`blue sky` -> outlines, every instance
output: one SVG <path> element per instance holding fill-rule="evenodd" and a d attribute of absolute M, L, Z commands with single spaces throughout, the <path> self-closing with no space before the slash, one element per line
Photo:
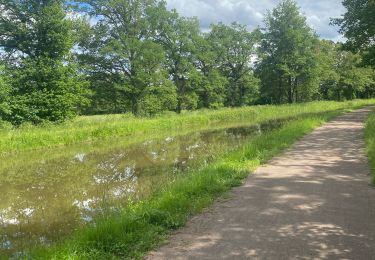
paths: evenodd
<path fill-rule="evenodd" d="M 191 17 L 195 16 L 199 18 L 203 29 L 207 29 L 211 23 L 215 23 L 221 21 L 225 23 L 229 23 L 236 21 L 248 25 L 250 30 L 262 24 L 265 12 L 272 9 L 278 4 L 279 0 L 167 0 L 168 7 L 176 9 L 181 15 Z M 345 13 L 345 9 L 342 5 L 340 0 L 296 0 L 302 12 L 307 18 L 309 25 L 323 38 L 337 41 L 342 39 L 341 35 L 337 32 L 337 28 L 329 25 L 330 17 L 338 17 Z"/>

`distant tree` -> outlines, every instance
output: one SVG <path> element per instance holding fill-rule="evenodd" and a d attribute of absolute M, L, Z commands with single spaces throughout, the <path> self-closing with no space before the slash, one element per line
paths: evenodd
<path fill-rule="evenodd" d="M 319 79 L 320 93 L 319 98 L 327 100 L 331 99 L 335 99 L 333 95 L 334 90 L 338 87 L 340 76 L 338 70 L 338 59 L 340 51 L 339 52 L 340 45 L 328 40 L 321 40 L 317 49 L 318 60 L 319 64 L 318 68 L 319 72 Z"/>
<path fill-rule="evenodd" d="M 360 67 L 361 62 L 361 56 L 357 54 L 353 54 L 352 52 L 342 51 L 338 58 L 338 65 L 337 69 L 340 76 L 339 82 L 336 89 L 337 97 L 335 97 L 339 100 L 345 99 L 350 100 L 361 97 L 365 92 L 369 90 L 368 88 L 373 87 L 374 83 L 374 70 L 370 68 Z"/>
<path fill-rule="evenodd" d="M 333 24 L 339 25 L 341 27 L 340 32 L 344 34 L 348 41 L 344 44 L 347 50 L 355 51 L 360 51 L 363 55 L 363 63 L 367 65 L 375 66 L 375 0 L 344 0 L 343 3 L 344 6 L 347 10 L 343 17 L 339 18 L 333 19 Z"/>
<path fill-rule="evenodd" d="M 193 62 L 196 51 L 195 39 L 200 36 L 200 28 L 199 21 L 195 18 L 188 18 L 180 17 L 174 9 L 172 12 L 164 12 L 164 15 L 157 18 L 158 22 L 153 23 L 158 27 L 154 30 L 158 32 L 156 38 L 157 42 L 162 45 L 166 54 L 166 64 L 169 75 L 177 89 L 178 99 L 177 112 L 181 112 L 183 110 L 193 110 L 198 107 L 199 99 L 197 93 L 197 89 L 200 81 L 199 74 L 196 69 Z"/>
<path fill-rule="evenodd" d="M 11 97 L 10 92 L 11 91 L 10 80 L 8 76 L 4 66 L 0 64 L 0 121 L 5 120 L 8 118 L 10 113 L 11 113 L 10 108 L 10 101 Z"/>
<path fill-rule="evenodd" d="M 316 54 L 318 39 L 313 30 L 307 25 L 305 17 L 300 14 L 299 9 L 294 1 L 290 0 L 283 0 L 273 11 L 268 13 L 265 19 L 265 23 L 266 27 L 264 31 L 261 47 L 260 60 L 257 67 L 258 74 L 262 81 L 261 88 L 262 102 L 269 103 L 290 103 L 308 101 L 314 98 L 317 94 L 319 89 L 318 82 L 318 58 Z"/>
<path fill-rule="evenodd" d="M 70 52 L 74 44 L 74 38 L 72 32 L 72 22 L 67 18 L 63 1 L 55 0 L 40 0 L 20 1 L 0 0 L 0 46 L 4 52 L 5 62 L 12 79 L 10 108 L 11 112 L 6 119 L 16 124 L 26 121 L 37 123 L 45 120 L 60 121 L 73 117 L 78 111 L 79 107 L 87 103 L 87 84 L 83 78 L 77 74 L 77 69 L 72 62 Z"/>
<path fill-rule="evenodd" d="M 208 35 L 207 33 L 205 34 L 201 33 L 199 36 L 194 39 L 195 52 L 194 53 L 194 65 L 197 72 L 199 76 L 198 86 L 196 92 L 199 97 L 199 108 L 219 108 L 224 106 L 225 96 L 225 88 L 228 82 L 226 78 L 220 73 L 219 67 L 217 53 L 214 48 L 207 39 Z"/>
<path fill-rule="evenodd" d="M 92 75 L 96 92 L 103 82 L 109 93 L 113 91 L 113 96 L 108 97 L 106 102 L 112 102 L 113 97 L 117 103 L 121 99 L 126 103 L 120 105 L 127 110 L 121 112 L 130 111 L 136 115 L 153 114 L 165 110 L 175 109 L 177 100 L 176 89 L 173 83 L 168 77 L 168 72 L 165 68 L 166 54 L 162 46 L 155 42 L 156 31 L 153 25 L 166 11 L 165 3 L 152 0 L 88 0 L 84 1 L 87 13 L 98 20 L 91 30 L 92 34 L 80 44 L 82 51 L 79 59 L 86 64 L 87 71 Z"/>
<path fill-rule="evenodd" d="M 220 68 L 216 62 L 218 60 L 213 58 L 217 54 L 213 54 L 217 52 L 215 52 L 210 45 L 207 45 L 208 41 L 203 36 L 200 42 L 197 42 L 197 47 L 199 50 L 195 58 L 195 64 L 197 69 L 200 74 L 200 79 L 199 86 L 197 90 L 197 93 L 199 97 L 199 108 L 203 108 L 216 109 L 224 107 L 226 105 L 227 95 L 227 89 L 229 85 L 229 79 L 222 72 Z"/>
<path fill-rule="evenodd" d="M 361 67 L 362 62 L 360 54 L 354 54 L 351 52 L 342 50 L 342 44 L 331 42 L 333 41 L 321 40 L 318 51 L 319 61 L 319 67 L 320 89 L 321 97 L 325 99 L 331 99 L 338 100 L 360 98 L 368 98 L 372 96 L 374 92 L 374 70 L 370 68 Z"/>
<path fill-rule="evenodd" d="M 254 76 L 252 64 L 252 60 L 255 56 L 257 43 L 258 43 L 260 34 L 258 30 L 251 32 L 247 30 L 246 26 L 235 23 L 228 26 L 221 23 L 211 26 L 211 31 L 207 38 L 213 49 L 216 53 L 217 64 L 219 65 L 219 69 L 223 76 L 225 76 L 228 82 L 225 91 L 226 95 L 225 100 L 225 106 L 240 106 L 253 104 L 258 97 L 259 85 L 259 81 Z"/>

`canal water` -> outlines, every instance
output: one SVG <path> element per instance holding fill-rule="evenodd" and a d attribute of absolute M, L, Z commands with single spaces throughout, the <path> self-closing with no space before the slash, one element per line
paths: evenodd
<path fill-rule="evenodd" d="M 284 121 L 273 121 L 264 125 L 234 127 L 211 131 L 197 132 L 181 136 L 168 136 L 161 139 L 149 140 L 140 143 L 129 145 L 121 145 L 121 139 L 103 142 L 99 145 L 95 144 L 84 144 L 77 146 L 35 151 L 1 156 L 0 171 L 0 255 L 17 254 L 33 246 L 41 244 L 47 244 L 67 235 L 83 225 L 94 222 L 96 217 L 101 214 L 105 214 L 106 210 L 125 205 L 129 201 L 136 201 L 147 197 L 165 184 L 172 181 L 182 174 L 187 174 L 193 169 L 204 166 L 225 153 L 235 149 L 253 137 L 281 126 Z"/>

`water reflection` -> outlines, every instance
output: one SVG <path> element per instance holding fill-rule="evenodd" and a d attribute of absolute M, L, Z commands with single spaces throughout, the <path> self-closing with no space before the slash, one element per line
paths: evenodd
<path fill-rule="evenodd" d="M 68 234 L 88 222 L 93 222 L 96 216 L 102 213 L 105 209 L 123 204 L 130 200 L 138 200 L 144 198 L 164 184 L 170 182 L 180 174 L 184 174 L 192 168 L 205 165 L 218 156 L 237 147 L 250 138 L 261 133 L 266 130 L 279 127 L 283 122 L 277 121 L 270 124 L 247 127 L 241 127 L 205 132 L 199 132 L 183 136 L 172 136 L 157 140 L 149 140 L 142 143 L 124 146 L 119 142 L 115 143 L 101 144 L 105 149 L 97 150 L 87 145 L 82 147 L 80 151 L 72 154 L 68 152 L 69 148 L 31 154 L 29 153 L 3 156 L 0 166 L 0 188 L 1 192 L 0 209 L 0 255 L 18 252 L 40 243 L 49 243 Z"/>

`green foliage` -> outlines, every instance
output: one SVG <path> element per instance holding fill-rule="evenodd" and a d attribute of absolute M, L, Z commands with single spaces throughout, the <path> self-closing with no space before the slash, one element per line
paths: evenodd
<path fill-rule="evenodd" d="M 6 65 L 11 78 L 10 84 L 11 88 L 10 93 L 12 97 L 9 101 L 10 112 L 3 118 L 19 126 L 23 122 L 41 123 L 45 120 L 52 121 L 62 121 L 75 116 L 78 111 L 78 105 L 84 105 L 88 102 L 86 98 L 87 92 L 87 82 L 77 74 L 77 69 L 71 61 L 70 56 L 70 51 L 74 43 L 71 36 L 71 21 L 66 19 L 66 15 L 62 1 L 53 0 L 45 1 L 0 1 L 0 5 L 8 11 L 1 18 L 0 22 L 1 28 L 0 45 L 7 54 Z"/>
<path fill-rule="evenodd" d="M 65 19 L 66 15 L 64 11 L 63 1 L 57 0 L 50 0 L 42 1 L 38 0 L 22 1 L 17 1 L 1 0 L 0 4 L 3 11 L 1 18 L 0 45 L 8 52 L 21 52 L 13 56 L 14 59 L 27 56 L 31 58 L 43 56 L 53 59 L 61 59 L 68 54 L 73 43 L 70 34 L 70 21 Z"/>
<path fill-rule="evenodd" d="M 374 87 L 375 83 L 374 80 L 375 72 L 373 69 L 360 66 L 362 62 L 361 56 L 341 49 L 341 45 L 328 41 L 321 41 L 318 53 L 319 58 L 320 92 L 324 99 L 349 100 L 356 98 L 371 98 L 374 94 Z"/>
<path fill-rule="evenodd" d="M 371 170 L 373 177 L 373 185 L 375 185 L 375 111 L 370 114 L 370 115 L 367 121 L 366 126 L 365 132 L 367 148 L 368 155 L 370 163 Z"/>
<path fill-rule="evenodd" d="M 75 68 L 72 66 L 65 66 L 61 63 L 46 57 L 41 57 L 33 59 L 24 59 L 22 68 L 14 71 L 13 76 L 14 77 L 12 94 L 16 96 L 12 99 L 15 101 L 11 103 L 12 112 L 7 119 L 12 122 L 18 125 L 24 122 L 40 123 L 45 120 L 52 121 L 62 121 L 74 117 L 78 110 L 77 105 L 84 105 L 87 101 L 83 94 L 89 94 L 86 90 L 88 84 L 82 77 L 75 75 Z"/>
<path fill-rule="evenodd" d="M 344 0 L 343 4 L 347 10 L 343 17 L 334 19 L 333 23 L 341 27 L 340 31 L 348 40 L 344 45 L 348 50 L 353 51 L 360 51 L 364 58 L 363 63 L 375 67 L 375 45 L 374 41 L 375 33 L 375 0 Z"/>
<path fill-rule="evenodd" d="M 200 82 L 200 87 L 197 92 L 200 98 L 200 103 L 199 107 L 204 108 L 218 109 L 219 108 L 224 107 L 225 97 L 225 87 L 229 84 L 227 78 L 222 75 L 218 70 L 212 67 L 208 69 L 206 66 L 206 72 L 202 73 L 201 81 Z"/>
<path fill-rule="evenodd" d="M 199 86 L 197 90 L 197 94 L 199 97 L 199 108 L 219 108 L 224 106 L 225 98 L 225 90 L 229 83 L 227 78 L 222 74 L 218 65 L 219 54 L 209 39 L 210 34 L 206 34 L 200 36 L 195 39 L 195 47 L 194 60 L 195 66 L 199 74 Z"/>
<path fill-rule="evenodd" d="M 216 57 L 216 61 L 219 71 L 226 77 L 227 81 L 225 93 L 226 94 L 225 101 L 226 106 L 231 106 L 233 107 L 253 104 L 257 98 L 259 82 L 254 76 L 250 62 L 252 57 L 256 54 L 256 45 L 259 40 L 260 34 L 258 30 L 251 33 L 247 30 L 245 26 L 235 23 L 229 26 L 219 23 L 219 24 L 211 26 L 211 31 L 207 37 L 213 49 L 217 52 Z"/>
<path fill-rule="evenodd" d="M 9 79 L 7 76 L 5 68 L 3 66 L 1 67 L 0 68 L 0 122 L 8 117 L 11 112 L 10 103 L 11 96 L 10 93 L 11 89 L 9 81 Z"/>
<path fill-rule="evenodd" d="M 340 78 L 339 87 L 337 91 L 339 96 L 341 91 L 344 97 L 349 100 L 360 97 L 360 95 L 366 91 L 366 87 L 372 86 L 373 87 L 375 83 L 374 80 L 375 71 L 370 68 L 358 67 L 361 62 L 361 56 L 357 55 L 350 52 L 342 52 L 338 60 L 338 67 Z"/>
<path fill-rule="evenodd" d="M 375 94 L 374 73 L 372 69 L 359 67 L 364 63 L 369 64 L 369 58 L 362 59 L 357 55 L 340 49 L 340 45 L 327 41 L 320 41 L 312 29 L 308 26 L 295 1 L 284 0 L 271 12 L 266 15 L 264 31 L 257 29 L 251 32 L 243 25 L 236 23 L 226 25 L 222 23 L 212 24 L 210 32 L 201 32 L 199 21 L 195 18 L 182 17 L 174 10 L 167 10 L 166 2 L 159 0 L 81 0 L 72 2 L 59 0 L 40 0 L 22 1 L 0 0 L 0 56 L 5 67 L 1 76 L 0 105 L 1 118 L 16 125 L 26 122 L 37 124 L 47 122 L 61 122 L 71 118 L 79 113 L 92 114 L 132 113 L 138 116 L 152 116 L 168 111 L 184 112 L 204 108 L 238 107 L 255 104 L 273 104 L 303 102 L 324 99 L 337 99 L 372 98 Z M 372 46 L 371 36 L 373 25 L 364 23 L 372 19 L 372 2 L 365 0 L 357 1 L 345 0 L 344 5 L 348 7 L 348 13 L 341 19 L 335 20 L 350 37 L 346 46 L 352 46 L 351 50 L 362 49 L 361 54 L 370 54 Z M 361 31 L 359 37 L 354 33 Z"/>
<path fill-rule="evenodd" d="M 183 110 L 195 110 L 198 106 L 198 98 L 196 94 L 200 79 L 193 62 L 196 50 L 194 41 L 200 36 L 200 29 L 198 20 L 195 18 L 192 19 L 179 17 L 175 11 L 170 12 L 164 12 L 167 14 L 161 19 L 160 32 L 155 39 L 162 45 L 167 55 L 166 64 L 170 78 L 172 78 L 175 85 L 177 87 L 178 97 L 177 111 L 180 112 Z"/>
<path fill-rule="evenodd" d="M 153 26 L 166 11 L 165 4 L 150 0 L 139 0 L 135 1 L 125 0 L 112 0 L 110 1 L 82 1 L 87 7 L 90 15 L 98 18 L 98 22 L 89 30 L 86 38 L 81 41 L 82 52 L 79 56 L 82 64 L 86 66 L 96 93 L 103 94 L 101 90 L 103 82 L 107 92 L 114 93 L 107 97 L 97 96 L 93 99 L 106 98 L 108 102 L 114 101 L 114 108 L 107 112 L 125 112 L 130 111 L 136 115 L 150 114 L 169 109 L 171 105 L 176 103 L 176 87 L 170 83 L 164 66 L 166 59 L 166 55 L 161 45 L 155 42 L 156 33 Z M 123 100 L 126 100 L 118 110 L 117 104 Z M 155 104 L 151 104 L 156 98 L 160 100 Z M 152 93 L 158 93 L 154 97 Z"/>
<path fill-rule="evenodd" d="M 317 37 L 311 28 L 307 25 L 305 17 L 300 14 L 300 11 L 295 1 L 289 0 L 284 0 L 271 12 L 267 14 L 265 21 L 266 28 L 262 40 L 260 60 L 257 69 L 262 82 L 261 86 L 262 102 L 269 103 L 290 103 L 307 101 L 312 100 L 314 96 L 318 93 L 318 63 L 316 55 Z"/>
<path fill-rule="evenodd" d="M 173 84 L 170 81 L 166 80 L 161 86 L 155 87 L 150 87 L 146 95 L 144 95 L 140 101 L 140 111 L 141 115 L 153 116 L 162 112 L 166 110 L 174 110 L 177 105 L 177 95 Z"/>
<path fill-rule="evenodd" d="M 339 83 L 340 77 L 337 63 L 339 55 L 339 47 L 335 42 L 325 40 L 321 40 L 319 46 L 317 50 L 317 54 L 319 59 L 319 64 L 320 86 L 320 98 L 327 100 L 334 98 L 335 93 L 335 89 L 337 89 Z"/>

